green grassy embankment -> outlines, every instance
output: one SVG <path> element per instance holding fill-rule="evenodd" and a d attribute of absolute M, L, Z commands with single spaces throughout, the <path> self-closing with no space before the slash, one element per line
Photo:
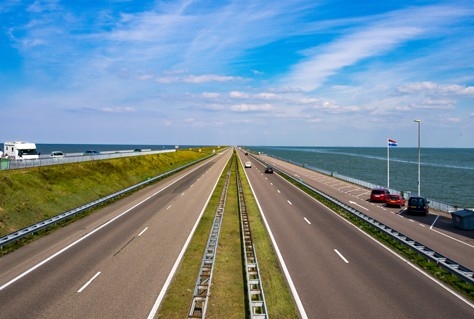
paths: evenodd
<path fill-rule="evenodd" d="M 200 153 L 198 149 L 182 150 L 175 152 L 118 158 L 107 160 L 99 160 L 13 170 L 0 170 L 0 237 L 18 230 L 103 197 L 174 169 L 196 160 L 210 155 L 215 148 L 211 147 L 202 147 Z"/>

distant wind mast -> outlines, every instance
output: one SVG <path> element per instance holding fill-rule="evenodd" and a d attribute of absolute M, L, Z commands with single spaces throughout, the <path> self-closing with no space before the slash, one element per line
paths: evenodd
<path fill-rule="evenodd" d="M 389 181 L 390 181 L 390 177 L 389 156 L 389 148 L 395 146 L 397 146 L 397 142 L 395 140 L 388 138 L 387 139 L 387 188 L 391 187 L 390 186 Z"/>

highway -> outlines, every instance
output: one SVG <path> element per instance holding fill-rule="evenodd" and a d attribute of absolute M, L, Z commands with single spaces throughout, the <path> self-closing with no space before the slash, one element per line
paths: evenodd
<path fill-rule="evenodd" d="M 0 259 L 0 313 L 3 318 L 147 318 L 175 263 L 203 210 L 231 154 L 228 150 L 223 154 L 131 195 L 26 246 Z"/>
<path fill-rule="evenodd" d="M 259 156 L 260 159 L 282 170 L 319 190 L 336 198 L 348 205 L 375 219 L 413 239 L 474 271 L 474 232 L 455 228 L 452 224 L 450 216 L 445 213 L 431 210 L 428 216 L 417 216 L 404 214 L 404 209 L 387 207 L 382 203 L 375 203 L 369 202 L 370 190 L 332 177 L 265 156 Z"/>
<path fill-rule="evenodd" d="M 366 235 L 361 231 L 281 178 L 278 174 L 264 174 L 264 166 L 253 160 L 252 168 L 246 168 L 247 175 L 275 241 L 291 277 L 288 281 L 293 282 L 307 318 L 381 318 L 420 318 L 424 317 L 439 318 L 471 318 L 474 311 L 474 305 L 427 276 L 417 268 L 396 255 Z M 239 152 L 243 161 L 250 158 Z"/>
<path fill-rule="evenodd" d="M 230 150 L 124 198 L 7 255 L 0 258 L 0 313 L 2 318 L 147 318 L 163 290 L 231 154 Z M 302 303 L 300 309 L 303 318 L 423 318 L 471 318 L 474 311 L 474 305 L 460 297 L 378 243 L 358 229 L 287 182 L 277 174 L 263 174 L 265 167 L 250 157 L 238 152 L 242 161 L 251 159 L 253 166 L 245 170 L 275 244 L 282 256 L 281 265 L 288 270 L 288 281 L 294 288 L 295 300 Z M 363 201 L 364 194 L 359 195 L 360 202 L 329 184 L 335 183 L 334 178 L 319 185 L 342 198 L 364 205 L 369 211 L 395 221 L 408 230 L 421 226 L 399 215 Z M 318 183 L 316 177 L 306 170 L 288 166 L 294 173 Z M 437 242 L 439 237 L 421 234 L 422 238 Z M 287 164 L 274 162 L 283 168 Z"/>

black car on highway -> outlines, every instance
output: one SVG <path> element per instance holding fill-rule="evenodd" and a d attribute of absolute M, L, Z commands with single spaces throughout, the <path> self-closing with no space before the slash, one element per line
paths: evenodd
<path fill-rule="evenodd" d="M 267 166 L 265 170 L 265 173 L 269 174 L 273 174 L 273 167 L 269 166 Z"/>

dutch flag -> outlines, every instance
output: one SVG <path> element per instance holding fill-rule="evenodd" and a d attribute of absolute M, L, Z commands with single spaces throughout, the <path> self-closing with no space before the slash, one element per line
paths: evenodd
<path fill-rule="evenodd" d="M 397 146 L 397 142 L 395 140 L 389 139 L 388 140 L 388 146 Z"/>

